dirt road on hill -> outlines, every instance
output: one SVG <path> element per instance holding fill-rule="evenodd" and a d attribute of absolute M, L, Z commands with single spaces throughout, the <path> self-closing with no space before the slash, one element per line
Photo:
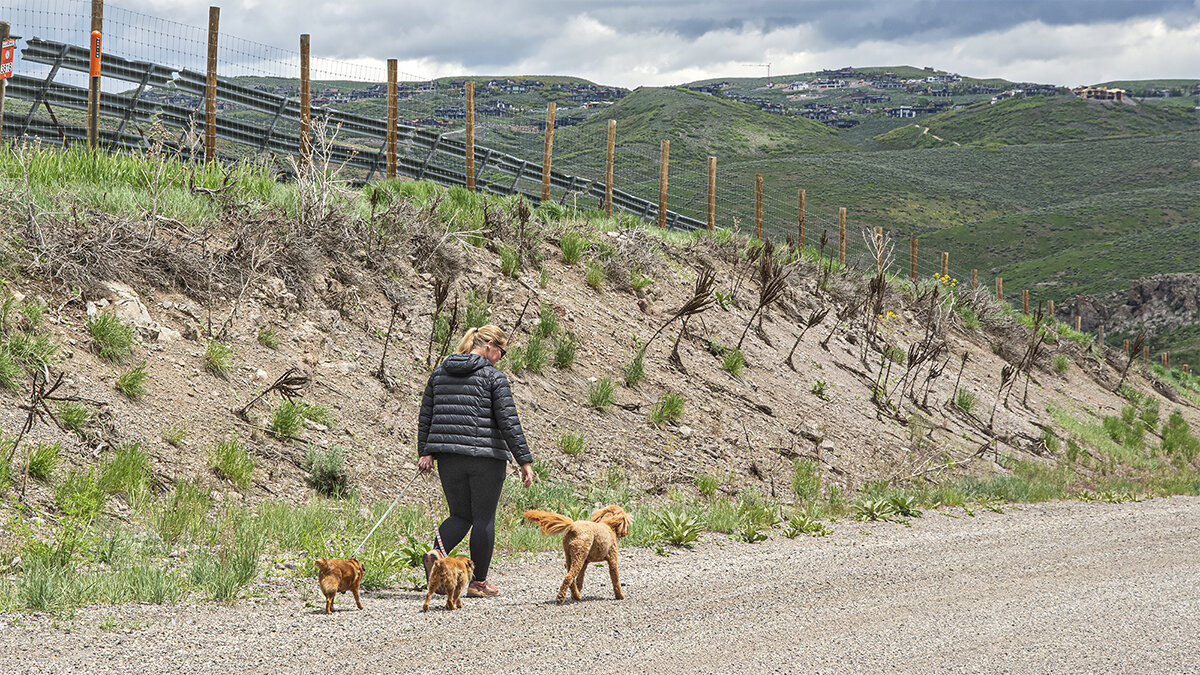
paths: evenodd
<path fill-rule="evenodd" d="M 1053 503 L 966 515 L 956 508 L 929 514 L 908 526 L 840 521 L 828 538 L 775 538 L 752 546 L 712 536 L 692 551 L 661 557 L 646 548 L 623 551 L 621 572 L 628 599 L 616 602 L 603 568 L 589 573 L 584 602 L 556 606 L 552 601 L 563 572 L 560 554 L 501 561 L 490 578 L 505 594 L 499 599 L 467 599 L 463 611 L 419 613 L 422 594 L 404 591 L 367 595 L 364 611 L 355 610 L 350 596 L 339 596 L 334 616 L 321 614 L 315 584 L 289 588 L 279 597 L 255 598 L 230 605 L 91 607 L 64 624 L 50 617 L 19 615 L 0 616 L 0 660 L 4 672 L 499 672 L 1106 672 L 1179 673 L 1200 671 L 1200 498 L 1181 497 L 1122 504 Z"/>

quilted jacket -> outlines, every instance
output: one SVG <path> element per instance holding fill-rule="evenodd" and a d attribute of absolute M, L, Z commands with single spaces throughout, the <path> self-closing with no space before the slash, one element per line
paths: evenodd
<path fill-rule="evenodd" d="M 476 354 L 452 354 L 431 374 L 424 392 L 419 418 L 418 451 L 420 456 L 449 453 L 508 460 L 509 452 L 518 464 L 531 463 L 532 456 L 523 433 L 507 377 L 483 356 Z"/>

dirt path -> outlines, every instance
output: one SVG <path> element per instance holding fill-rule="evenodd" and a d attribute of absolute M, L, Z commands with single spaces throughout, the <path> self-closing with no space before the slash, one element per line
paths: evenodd
<path fill-rule="evenodd" d="M 603 568 L 589 574 L 584 602 L 559 606 L 551 602 L 562 574 L 560 557 L 550 554 L 500 564 L 491 579 L 505 591 L 502 599 L 467 600 L 464 611 L 419 613 L 422 594 L 392 591 L 365 598 L 366 611 L 356 611 L 349 596 L 340 596 L 334 616 L 318 613 L 315 583 L 276 599 L 254 599 L 231 606 L 209 605 L 100 607 L 81 611 L 68 630 L 53 627 L 52 617 L 0 616 L 0 651 L 5 672 L 397 672 L 401 671 L 610 672 L 714 672 L 811 671 L 834 672 L 1196 672 L 1200 667 L 1200 498 L 1176 498 L 1122 504 L 1054 503 L 965 516 L 956 509 L 914 520 L 911 527 L 841 521 L 828 539 L 773 539 L 753 546 L 712 537 L 694 550 L 661 558 L 645 548 L 624 552 L 621 571 L 628 599 L 615 602 Z"/>

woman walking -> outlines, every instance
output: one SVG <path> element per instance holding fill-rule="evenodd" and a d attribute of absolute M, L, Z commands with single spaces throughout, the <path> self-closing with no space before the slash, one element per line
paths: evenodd
<path fill-rule="evenodd" d="M 532 484 L 532 457 L 522 430 L 507 378 L 495 365 L 506 355 L 508 340 L 503 330 L 493 325 L 469 329 L 460 342 L 456 353 L 448 356 L 429 378 L 423 396 L 419 420 L 418 438 L 419 468 L 423 471 L 431 470 L 436 462 L 450 514 L 441 524 L 438 531 L 445 554 L 454 549 L 470 531 L 470 557 L 474 563 L 475 575 L 467 590 L 468 597 L 493 597 L 499 595 L 498 589 L 486 581 L 495 542 L 495 515 L 505 475 L 506 463 L 510 454 L 518 465 L 524 488 Z M 424 560 L 427 579 L 438 552 L 429 552 Z"/>

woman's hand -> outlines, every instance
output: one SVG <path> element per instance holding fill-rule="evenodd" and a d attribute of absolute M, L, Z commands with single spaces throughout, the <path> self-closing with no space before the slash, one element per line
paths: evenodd
<path fill-rule="evenodd" d="M 427 455 L 419 458 L 418 465 L 419 469 L 423 472 L 427 472 L 432 470 L 434 466 L 434 461 L 432 455 Z"/>
<path fill-rule="evenodd" d="M 531 463 L 520 464 L 519 467 L 520 476 L 524 487 L 528 489 L 531 485 L 534 477 Z"/>

